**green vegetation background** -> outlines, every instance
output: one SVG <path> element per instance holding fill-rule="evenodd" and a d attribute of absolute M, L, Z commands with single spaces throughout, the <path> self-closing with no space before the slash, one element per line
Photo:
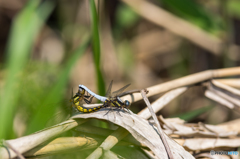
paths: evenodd
<path fill-rule="evenodd" d="M 62 16 L 66 13 L 60 10 L 61 1 L 48 1 L 32 0 L 27 2 L 14 18 L 11 27 L 11 31 L 8 39 L 8 43 L 5 53 L 5 57 L 2 63 L 1 71 L 3 75 L 0 99 L 0 139 L 9 139 L 16 138 L 17 135 L 13 128 L 14 118 L 18 117 L 24 119 L 26 129 L 22 135 L 26 135 L 40 130 L 46 127 L 46 123 L 54 116 L 58 110 L 64 111 L 64 107 L 70 107 L 69 99 L 71 98 L 69 83 L 70 73 L 77 61 L 90 47 L 92 48 L 98 92 L 101 96 L 105 94 L 105 85 L 103 73 L 101 71 L 100 54 L 99 23 L 97 9 L 98 7 L 93 0 L 89 0 L 90 10 L 86 15 L 90 15 L 91 29 L 86 32 L 81 32 L 82 39 L 77 48 L 73 49 L 66 47 L 64 59 L 60 65 L 56 65 L 40 61 L 30 58 L 33 51 L 36 39 L 41 33 L 41 31 L 45 25 L 54 29 L 62 34 L 66 37 L 64 45 L 68 46 L 73 44 L 69 44 L 68 35 L 64 35 L 62 28 L 66 25 L 72 25 L 74 29 L 81 28 L 72 21 L 68 19 L 68 15 Z M 229 29 L 224 18 L 220 15 L 215 15 L 195 1 L 187 0 L 180 1 L 168 0 L 164 0 L 160 3 L 167 10 L 216 36 L 220 33 Z M 128 43 L 129 39 L 127 30 L 133 29 L 141 19 L 134 11 L 120 1 L 117 5 L 115 19 L 112 32 L 116 42 L 121 41 L 123 38 L 126 42 L 122 44 L 127 53 L 132 53 Z M 176 67 L 168 69 L 169 79 L 175 78 L 175 74 L 182 75 L 189 74 L 190 58 L 185 60 Z M 236 1 L 223 2 L 226 9 L 230 16 L 240 17 L 239 11 L 240 3 Z M 209 110 L 211 106 L 207 106 L 198 110 L 194 110 L 194 113 L 178 114 L 184 119 L 189 120 Z M 125 72 L 129 71 L 129 67 L 134 67 L 134 61 L 129 54 L 124 56 L 128 57 L 122 62 L 126 65 Z M 57 20 L 51 23 L 51 16 L 55 16 Z M 158 6 L 159 1 L 154 1 Z M 186 57 L 191 55 L 185 54 Z M 222 66 L 226 66 L 226 62 Z M 80 69 L 78 73 L 82 73 Z"/>

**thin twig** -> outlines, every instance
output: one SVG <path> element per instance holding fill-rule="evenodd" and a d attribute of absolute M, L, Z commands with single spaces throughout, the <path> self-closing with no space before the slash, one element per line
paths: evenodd
<path fill-rule="evenodd" d="M 205 92 L 205 96 L 212 100 L 221 104 L 231 109 L 235 108 L 234 107 L 234 104 L 230 102 L 225 99 L 224 99 L 211 90 L 206 90 Z"/>
<path fill-rule="evenodd" d="M 177 97 L 187 90 L 187 87 L 181 87 L 176 89 L 175 89 L 168 92 L 162 96 L 154 102 L 151 104 L 153 105 L 151 105 L 155 113 L 159 111 L 170 102 L 175 98 Z M 151 117 L 151 113 L 150 113 L 148 108 L 146 106 L 146 108 L 139 112 L 138 115 L 143 118 L 146 119 L 150 118 Z"/>
<path fill-rule="evenodd" d="M 218 80 L 211 80 L 211 83 L 217 87 L 228 92 L 229 93 L 231 93 L 233 95 L 238 95 L 236 96 L 240 97 L 240 90 L 237 89 L 230 86 L 229 86 L 217 81 Z"/>
<path fill-rule="evenodd" d="M 232 92 L 230 92 L 222 87 L 219 87 L 215 85 L 212 83 L 211 82 L 208 86 L 208 90 L 207 90 L 208 92 L 206 93 L 204 94 L 206 95 L 210 98 L 211 98 L 217 102 L 220 103 L 224 104 L 224 105 L 229 107 L 230 109 L 234 109 L 233 108 L 238 112 L 240 112 L 240 103 L 239 96 L 235 94 Z M 210 90 L 212 93 L 213 94 L 209 93 Z M 235 93 L 237 93 L 236 91 Z M 217 97 L 217 101 L 216 99 Z"/>
<path fill-rule="evenodd" d="M 169 146 L 163 133 L 164 133 L 160 126 L 159 121 L 158 121 L 155 113 L 154 112 L 148 99 L 146 96 L 146 94 L 144 90 L 142 90 L 141 93 L 142 96 L 151 113 L 156 125 L 157 125 L 157 128 L 161 139 L 166 150 L 167 154 L 170 159 L 174 159 L 174 158 Z"/>
<path fill-rule="evenodd" d="M 165 92 L 170 91 L 170 90 L 185 86 L 193 85 L 198 83 L 203 82 L 210 79 L 222 77 L 233 76 L 240 75 L 240 67 L 231 67 L 233 68 L 228 68 L 212 70 L 209 70 L 197 73 L 183 77 L 167 82 L 163 83 L 147 88 L 147 89 L 149 92 L 147 96 L 149 97 L 155 95 Z M 122 97 L 123 100 L 128 100 L 133 102 L 132 99 L 135 101 L 138 101 L 142 99 L 142 96 L 138 93 L 133 93 L 133 94 Z"/>
<path fill-rule="evenodd" d="M 214 81 L 217 81 L 226 85 L 236 88 L 240 89 L 240 78 L 234 78 L 230 79 L 218 79 Z"/>

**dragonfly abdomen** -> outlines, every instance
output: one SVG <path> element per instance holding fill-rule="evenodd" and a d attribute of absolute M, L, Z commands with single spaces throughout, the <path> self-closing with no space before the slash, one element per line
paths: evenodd
<path fill-rule="evenodd" d="M 103 105 L 101 106 L 90 108 L 85 107 L 80 105 L 76 105 L 77 110 L 81 112 L 88 113 L 96 111 L 104 107 Z"/>

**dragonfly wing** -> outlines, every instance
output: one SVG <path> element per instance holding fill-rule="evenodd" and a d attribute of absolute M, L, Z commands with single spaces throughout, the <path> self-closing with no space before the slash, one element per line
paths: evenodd
<path fill-rule="evenodd" d="M 106 95 L 106 97 L 110 97 L 111 95 L 111 91 L 113 80 L 112 80 L 108 88 Z"/>
<path fill-rule="evenodd" d="M 129 85 L 130 87 L 130 84 L 127 85 L 118 90 L 113 92 L 111 95 L 113 97 L 115 97 L 122 93 Z"/>

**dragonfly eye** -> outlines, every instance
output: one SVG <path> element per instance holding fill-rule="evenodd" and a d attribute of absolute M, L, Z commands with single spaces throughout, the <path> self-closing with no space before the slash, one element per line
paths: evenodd
<path fill-rule="evenodd" d="M 126 99 L 124 103 L 126 106 L 130 106 L 130 102 L 127 100 Z"/>

